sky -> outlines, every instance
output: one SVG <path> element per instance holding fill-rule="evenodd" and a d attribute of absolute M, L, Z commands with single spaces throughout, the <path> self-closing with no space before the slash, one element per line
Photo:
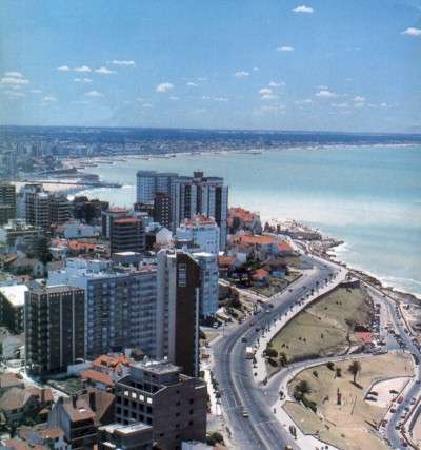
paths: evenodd
<path fill-rule="evenodd" d="M 116 126 L 172 128 L 381 132 L 421 132 L 421 0 L 321 0 L 317 1 L 257 0 L 1 0 L 0 7 L 0 119 L 1 124 Z"/>

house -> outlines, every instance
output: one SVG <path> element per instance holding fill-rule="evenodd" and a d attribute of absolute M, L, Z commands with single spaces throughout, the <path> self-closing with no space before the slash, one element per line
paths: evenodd
<path fill-rule="evenodd" d="M 262 269 L 258 269 L 252 273 L 251 277 L 254 282 L 256 287 L 257 286 L 262 287 L 267 285 L 268 284 L 268 280 L 269 274 L 266 270 Z"/>
<path fill-rule="evenodd" d="M 20 388 L 20 389 L 24 388 L 24 384 L 21 376 L 15 373 L 11 372 L 7 372 L 0 375 L 0 395 L 1 395 L 7 390 L 13 388 Z"/>
<path fill-rule="evenodd" d="M 261 259 L 265 259 L 269 256 L 276 255 L 278 252 L 278 241 L 276 237 L 267 235 L 237 234 L 239 235 L 234 236 L 232 240 L 232 247 L 238 252 L 247 254 L 247 256 Z"/>
<path fill-rule="evenodd" d="M 65 441 L 70 445 L 73 450 L 80 449 L 93 449 L 97 439 L 97 429 L 95 412 L 90 407 L 88 403 L 83 399 L 78 399 L 75 395 L 72 399 L 65 399 L 61 396 L 48 416 L 48 428 L 62 428 Z"/>
<path fill-rule="evenodd" d="M 108 390 L 113 388 L 114 384 L 113 378 L 109 375 L 100 371 L 91 369 L 87 369 L 80 373 L 81 379 L 85 381 L 90 385 L 102 390 Z"/>
<path fill-rule="evenodd" d="M 33 427 L 29 427 L 23 426 L 18 429 L 18 436 L 27 444 L 32 448 L 40 446 L 43 448 L 58 450 L 71 450 L 71 446 L 66 443 L 64 439 L 64 433 L 62 429 L 58 427 L 49 427 L 45 424 L 41 424 Z"/>
<path fill-rule="evenodd" d="M 97 440 L 97 428 L 102 425 L 107 425 L 114 422 L 115 397 L 113 394 L 96 389 L 90 388 L 83 393 L 67 398 L 60 397 L 49 414 L 48 417 L 48 427 L 53 428 L 57 427 L 62 429 L 64 433 L 64 440 L 72 446 L 72 450 L 81 449 L 92 449 Z"/>
<path fill-rule="evenodd" d="M 53 403 L 53 395 L 51 389 L 40 389 L 36 387 L 18 388 L 20 387 L 12 387 L 4 392 L 0 398 L 0 410 L 4 417 L 6 423 L 11 426 L 17 426 L 26 418 L 30 418 L 36 420 L 42 410 L 51 407 Z"/>
<path fill-rule="evenodd" d="M 228 215 L 227 224 L 230 233 L 234 234 L 240 230 L 248 231 L 257 234 L 262 234 L 262 227 L 259 214 L 251 212 L 241 208 L 237 207 L 229 208 Z"/>

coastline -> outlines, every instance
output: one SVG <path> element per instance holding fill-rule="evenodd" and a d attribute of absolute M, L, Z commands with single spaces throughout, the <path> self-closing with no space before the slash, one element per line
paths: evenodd
<path fill-rule="evenodd" d="M 299 147 L 291 146 L 286 146 L 279 149 L 271 148 L 261 149 L 257 152 L 252 150 L 231 150 L 191 152 L 169 153 L 161 155 L 120 155 L 117 161 L 114 156 L 102 156 L 88 160 L 95 163 L 100 167 L 104 164 L 104 167 L 109 165 L 113 162 L 123 161 L 130 163 L 130 159 L 134 161 L 144 159 L 171 159 L 175 157 L 193 157 L 199 155 L 203 157 L 215 158 L 227 156 L 231 154 L 239 154 L 247 156 L 258 157 L 263 153 L 299 149 L 304 150 L 338 148 L 360 148 L 367 144 L 334 144 L 311 146 L 303 146 Z M 405 284 L 405 278 L 397 279 L 395 284 L 394 280 L 386 281 L 382 279 L 383 276 L 392 278 L 393 272 L 384 275 L 378 272 L 370 272 L 370 268 L 365 265 L 364 267 L 348 262 L 345 255 L 339 255 L 335 252 L 342 247 L 346 248 L 347 242 L 338 241 L 339 238 L 335 240 L 338 244 L 329 248 L 335 255 L 327 255 L 330 259 L 334 258 L 356 273 L 359 273 L 368 279 L 372 280 L 385 291 L 390 292 L 415 302 L 419 302 L 421 298 L 419 291 L 410 291 L 411 286 L 406 289 L 401 285 Z M 375 148 L 381 151 L 382 147 L 396 146 L 396 144 L 371 144 L 370 147 Z M 85 195 L 95 188 L 89 187 L 73 192 L 73 196 L 82 191 Z M 411 147 L 415 144 L 409 143 L 402 143 L 398 146 L 407 147 Z M 69 159 L 73 164 L 83 158 Z M 81 171 L 89 173 L 89 167 L 85 167 Z M 327 238 L 326 232 L 322 229 L 321 233 Z M 246 209 L 248 204 L 243 204 Z M 262 215 L 262 221 L 266 220 Z"/>
<path fill-rule="evenodd" d="M 348 265 L 345 261 L 338 259 L 335 250 L 342 245 L 346 245 L 346 241 L 340 241 L 335 238 L 329 237 L 327 235 L 321 234 L 321 241 L 327 241 L 334 244 L 330 245 L 326 250 L 317 255 L 332 262 L 337 263 L 351 272 L 358 275 L 362 279 L 375 286 L 383 292 L 389 295 L 393 294 L 397 296 L 400 300 L 418 304 L 421 302 L 421 297 L 416 294 L 399 289 L 392 286 L 385 286 L 380 276 L 369 272 L 365 270 L 358 269 Z"/>

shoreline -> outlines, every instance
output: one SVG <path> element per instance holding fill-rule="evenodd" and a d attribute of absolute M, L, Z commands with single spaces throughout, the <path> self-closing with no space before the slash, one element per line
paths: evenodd
<path fill-rule="evenodd" d="M 295 146 L 287 146 L 280 148 L 268 148 L 264 149 L 205 151 L 195 152 L 178 152 L 180 153 L 169 152 L 157 155 L 132 155 L 134 154 L 125 155 L 121 154 L 116 161 L 116 156 L 100 156 L 89 159 L 89 163 L 95 163 L 98 167 L 107 166 L 116 162 L 127 162 L 145 159 L 171 159 L 177 157 L 191 157 L 196 156 L 219 157 L 228 156 L 231 154 L 243 154 L 246 156 L 259 156 L 263 153 L 280 151 L 285 150 L 309 150 L 307 151 L 341 147 L 346 148 L 360 148 L 368 144 L 362 143 L 356 143 L 352 144 L 340 144 L 310 145 L 297 147 Z M 334 253 L 329 255 L 325 251 L 325 257 L 332 261 L 336 261 L 342 264 L 350 270 L 371 281 L 386 292 L 394 294 L 407 301 L 419 303 L 421 300 L 421 295 L 397 286 L 392 282 L 388 282 L 382 281 L 382 275 L 370 272 L 369 269 L 354 267 L 346 262 L 346 258 L 342 259 L 334 250 L 347 243 L 345 241 L 330 237 L 323 231 L 317 230 L 306 224 L 305 227 L 313 232 L 319 233 L 324 241 L 328 240 L 336 245 L 331 245 L 326 251 L 330 251 Z M 378 148 L 394 146 L 410 147 L 416 145 L 412 143 L 403 143 L 399 144 L 371 144 L 370 148 Z M 85 188 L 75 189 L 70 195 L 75 196 L 82 192 L 89 197 L 89 192 L 95 190 L 95 187 L 86 186 Z M 64 161 L 71 163 L 87 160 L 84 158 L 72 158 Z M 261 217 L 262 222 L 267 220 L 270 222 L 277 221 L 281 222 L 281 219 L 267 218 Z M 79 168 L 83 174 L 89 171 L 90 167 Z"/>
<path fill-rule="evenodd" d="M 335 244 L 329 246 L 327 250 L 317 255 L 331 262 L 336 263 L 347 269 L 349 271 L 358 275 L 365 281 L 375 286 L 384 293 L 389 294 L 387 295 L 394 294 L 402 301 L 406 300 L 412 303 L 419 304 L 421 301 L 421 297 L 416 294 L 398 289 L 392 286 L 385 286 L 378 275 L 368 272 L 369 271 L 354 268 L 348 265 L 345 261 L 338 259 L 336 253 L 330 254 L 327 252 L 332 251 L 340 246 L 347 243 L 344 241 L 337 241 L 337 240 L 321 233 L 322 238 L 321 241 L 328 240 L 330 243 L 335 241 Z"/>

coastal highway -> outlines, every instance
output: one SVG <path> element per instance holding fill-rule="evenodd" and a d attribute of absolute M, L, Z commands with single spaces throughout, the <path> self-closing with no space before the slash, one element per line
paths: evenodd
<path fill-rule="evenodd" d="M 373 288 L 368 288 L 376 301 L 383 302 L 389 309 L 389 314 L 392 318 L 396 333 L 404 347 L 406 351 L 412 354 L 416 363 L 415 370 L 415 375 L 414 379 L 409 381 L 409 384 L 400 397 L 402 398 L 402 402 L 395 404 L 396 413 L 391 413 L 389 410 L 387 423 L 384 432 L 384 434 L 390 446 L 395 449 L 401 449 L 406 448 L 403 443 L 405 442 L 400 433 L 400 423 L 404 421 L 402 416 L 407 416 L 409 411 L 414 407 L 411 403 L 411 399 L 419 395 L 421 383 L 421 370 L 419 362 L 421 361 L 421 353 L 418 346 L 414 343 L 413 338 L 403 319 L 396 302 L 379 291 Z"/>
<path fill-rule="evenodd" d="M 288 444 L 294 448 L 298 448 L 289 434 L 280 425 L 266 401 L 263 391 L 255 384 L 251 361 L 245 358 L 245 347 L 257 340 L 260 334 L 260 330 L 265 329 L 278 318 L 292 308 L 313 289 L 315 290 L 336 274 L 338 269 L 329 263 L 321 262 L 316 258 L 305 256 L 306 262 L 313 266 L 312 270 L 304 271 L 303 275 L 287 290 L 271 298 L 269 303 L 273 305 L 273 308 L 268 307 L 257 315 L 249 317 L 239 326 L 225 331 L 224 335 L 213 345 L 214 365 L 214 373 L 218 382 L 221 395 L 221 404 L 227 420 L 227 425 L 233 435 L 236 448 L 243 449 L 281 449 Z"/>

